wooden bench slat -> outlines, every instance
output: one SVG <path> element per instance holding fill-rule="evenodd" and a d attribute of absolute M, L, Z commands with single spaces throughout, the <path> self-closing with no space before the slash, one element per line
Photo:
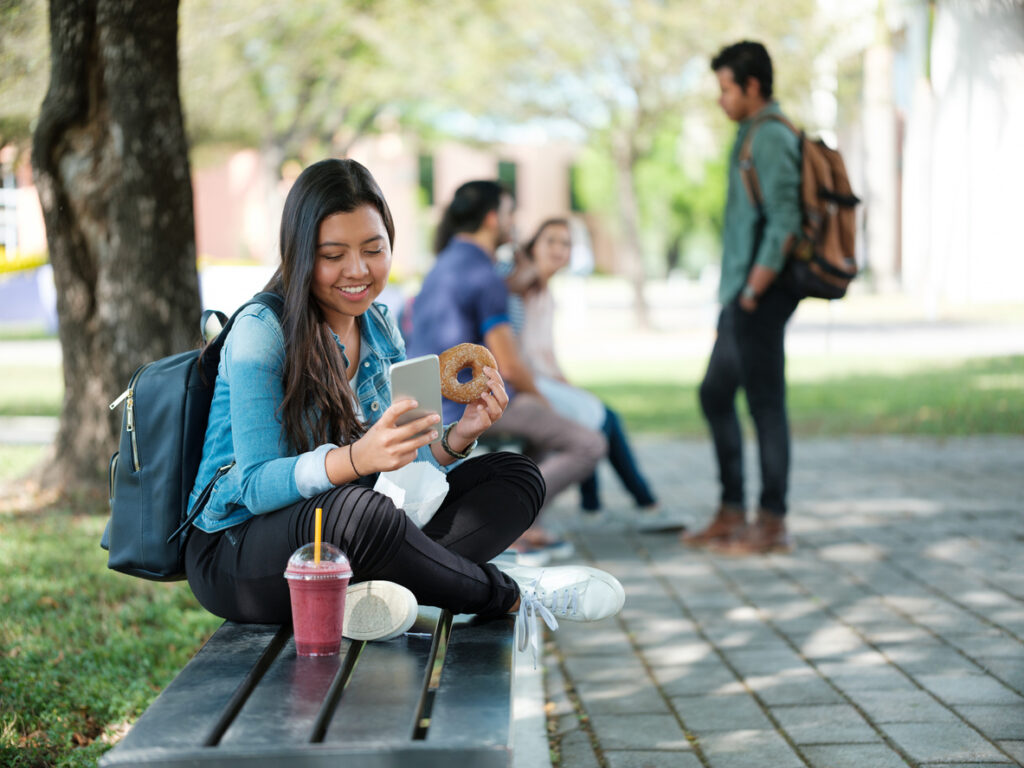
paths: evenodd
<path fill-rule="evenodd" d="M 135 768 L 196 768 L 201 765 L 216 768 L 376 768 L 451 768 L 455 766 L 462 768 L 508 768 L 511 764 L 508 754 L 503 749 L 467 747 L 457 745 L 432 747 L 427 742 L 419 741 L 404 745 L 354 745 L 350 746 L 315 744 L 298 751 L 294 748 L 273 747 L 257 749 L 238 747 L 227 749 L 216 747 L 174 750 L 167 747 L 139 752 L 132 752 L 127 758 L 123 757 L 115 764 Z M 101 766 L 109 764 L 101 758 Z"/>
<path fill-rule="evenodd" d="M 120 743 L 115 753 L 108 753 L 110 760 L 104 764 L 115 765 L 120 755 L 125 755 L 136 749 L 199 747 L 207 740 L 240 686 L 250 675 L 275 639 L 281 644 L 291 631 L 276 625 L 247 625 L 224 623 L 164 691 L 151 704 Z"/>
<path fill-rule="evenodd" d="M 100 759 L 101 768 L 193 768 L 200 766 L 267 768 L 282 765 L 297 768 L 389 768 L 406 764 L 422 768 L 445 768 L 458 763 L 484 768 L 509 768 L 510 762 L 512 619 L 484 623 L 467 616 L 454 617 L 438 691 L 433 698 L 426 738 L 417 729 L 434 660 L 434 645 L 452 619 L 436 608 L 423 608 L 409 635 L 384 643 L 344 643 L 342 657 L 296 658 L 290 627 L 224 624 L 150 707 L 119 745 Z M 309 742 L 323 734 L 324 743 Z"/>
<path fill-rule="evenodd" d="M 512 704 L 511 687 L 514 619 L 509 617 L 488 621 L 466 616 L 458 616 L 453 624 L 439 686 L 433 704 L 427 741 L 440 744 L 457 744 L 492 745 L 500 750 L 509 748 Z"/>
<path fill-rule="evenodd" d="M 221 738 L 220 746 L 243 745 L 300 745 L 310 742 L 318 714 L 351 645 L 348 641 L 343 641 L 340 655 L 319 657 L 297 657 L 294 638 L 291 638 L 271 665 L 254 691 Z"/>
<path fill-rule="evenodd" d="M 425 678 L 430 670 L 433 635 L 441 618 L 441 611 L 435 608 L 423 608 L 418 623 L 406 636 L 391 641 L 365 643 L 348 686 L 342 694 L 323 740 L 325 744 L 347 744 L 373 742 L 383 744 L 404 744 L 411 740 L 420 709 Z"/>

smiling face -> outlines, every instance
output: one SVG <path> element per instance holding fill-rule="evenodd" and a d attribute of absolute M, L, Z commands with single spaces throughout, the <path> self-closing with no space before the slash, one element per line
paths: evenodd
<path fill-rule="evenodd" d="M 341 335 L 348 330 L 353 319 L 364 313 L 383 290 L 388 278 L 391 261 L 391 250 L 387 231 L 379 211 L 371 205 L 364 205 L 352 211 L 335 213 L 324 219 L 320 226 L 311 291 L 332 329 Z"/>
<path fill-rule="evenodd" d="M 571 239 L 568 227 L 560 223 L 547 225 L 538 236 L 533 246 L 532 253 L 534 264 L 543 279 L 546 280 L 568 265 L 571 254 Z"/>

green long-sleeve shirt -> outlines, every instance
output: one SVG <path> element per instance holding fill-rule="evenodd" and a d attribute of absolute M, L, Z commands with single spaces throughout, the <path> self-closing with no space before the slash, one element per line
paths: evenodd
<path fill-rule="evenodd" d="M 739 154 L 751 126 L 760 115 L 782 112 L 773 100 L 755 115 L 740 123 L 730 158 L 727 196 L 723 232 L 723 249 L 719 298 L 723 305 L 731 301 L 742 290 L 753 262 L 779 272 L 785 261 L 784 246 L 790 234 L 797 233 L 801 224 L 800 191 L 800 155 L 798 138 L 787 126 L 775 120 L 762 121 L 756 129 L 752 146 L 752 157 L 763 199 L 764 228 L 759 245 L 756 240 L 760 213 L 748 196 L 739 169 Z"/>

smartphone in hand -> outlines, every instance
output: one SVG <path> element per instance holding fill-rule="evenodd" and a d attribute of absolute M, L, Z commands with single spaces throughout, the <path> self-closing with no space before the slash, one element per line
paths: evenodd
<path fill-rule="evenodd" d="M 393 365 L 390 372 L 392 395 L 392 402 L 410 398 L 418 402 L 417 408 L 400 416 L 396 424 L 401 425 L 432 413 L 442 414 L 442 398 L 441 394 L 439 360 L 438 356 L 432 354 L 418 357 L 399 362 Z M 431 427 L 437 430 L 439 437 L 434 442 L 440 439 L 443 425 L 439 423 Z"/>

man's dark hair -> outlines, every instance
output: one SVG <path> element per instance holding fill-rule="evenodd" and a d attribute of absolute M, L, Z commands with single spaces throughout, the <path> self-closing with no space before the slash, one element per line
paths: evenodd
<path fill-rule="evenodd" d="M 444 249 L 455 234 L 476 232 L 482 225 L 489 212 L 499 210 L 501 196 L 511 194 L 499 181 L 477 180 L 464 183 L 457 189 L 436 230 L 434 247 L 435 253 L 439 253 Z"/>
<path fill-rule="evenodd" d="M 761 96 L 766 99 L 771 99 L 773 90 L 773 71 L 771 59 L 765 47 L 760 42 L 742 41 L 723 48 L 711 61 L 711 68 L 714 72 L 727 67 L 731 71 L 735 82 L 745 91 L 749 78 L 754 78 L 759 82 Z"/>

